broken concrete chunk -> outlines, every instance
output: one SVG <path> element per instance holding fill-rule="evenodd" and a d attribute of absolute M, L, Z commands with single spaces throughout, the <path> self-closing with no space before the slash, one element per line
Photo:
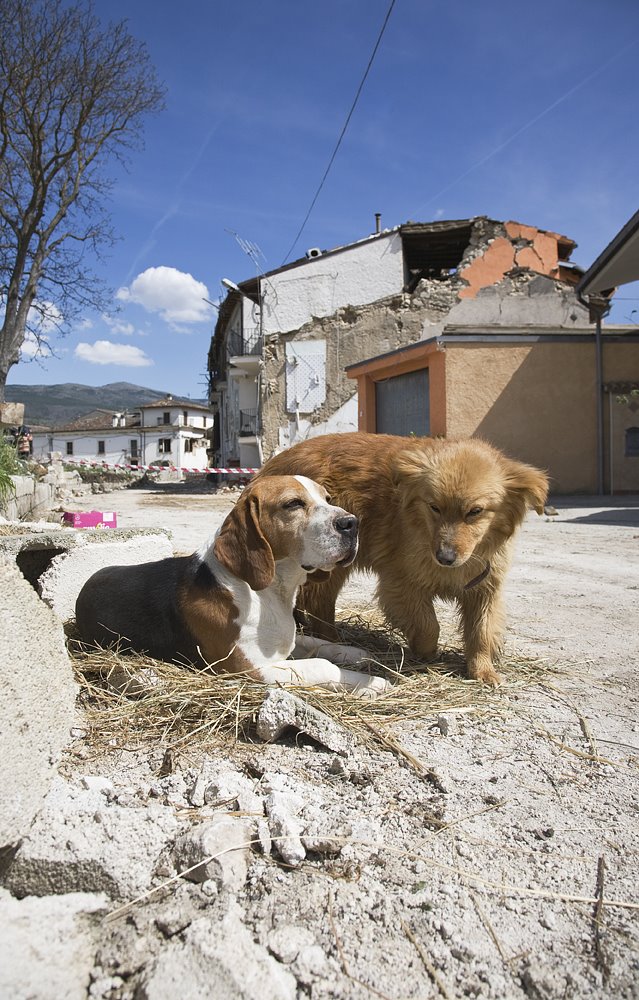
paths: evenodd
<path fill-rule="evenodd" d="M 272 689 L 267 692 L 258 714 L 256 729 L 258 737 L 266 742 L 273 742 L 288 730 L 293 729 L 308 736 L 333 752 L 345 755 L 353 745 L 353 738 L 335 721 L 300 698 L 286 691 L 276 689 Z"/>
<path fill-rule="evenodd" d="M 266 797 L 265 806 L 269 824 L 270 833 L 278 852 L 285 863 L 294 866 L 298 865 L 306 858 L 306 852 L 301 839 L 302 825 L 296 815 L 299 803 L 295 801 L 296 797 L 283 792 L 272 792 Z"/>
<path fill-rule="evenodd" d="M 108 801 L 100 788 L 80 788 L 57 777 L 44 804 L 4 876 L 4 884 L 18 897 L 69 893 L 77 891 L 92 892 L 104 891 L 114 898 L 127 899 L 147 890 L 151 886 L 158 857 L 167 843 L 173 839 L 178 827 L 173 811 L 152 801 L 146 809 L 125 807 Z"/>
<path fill-rule="evenodd" d="M 282 963 L 289 964 L 295 960 L 302 949 L 315 943 L 314 936 L 308 928 L 291 924 L 278 924 L 269 934 L 267 940 L 267 947 Z"/>
<path fill-rule="evenodd" d="M 228 803 L 230 808 L 231 802 L 243 794 L 249 794 L 253 792 L 254 782 L 239 771 L 228 769 L 220 772 L 219 764 L 207 760 L 203 765 L 193 785 L 188 794 L 189 801 L 195 808 L 200 808 L 204 805 L 215 805 L 219 803 Z"/>
<path fill-rule="evenodd" d="M 221 815 L 196 825 L 177 839 L 174 849 L 174 861 L 178 871 L 184 872 L 184 877 L 195 882 L 204 882 L 212 878 L 219 888 L 240 889 L 246 880 L 250 850 L 250 843 L 254 837 L 252 824 L 243 819 L 225 815 Z"/>
<path fill-rule="evenodd" d="M 450 736 L 456 734 L 458 730 L 457 719 L 452 713 L 440 713 L 437 718 L 437 726 L 442 736 Z"/>
<path fill-rule="evenodd" d="M 5 890 L 0 890 L 0 996 L 20 1000 L 36 997 L 40 1000 L 86 1000 L 91 980 L 91 970 L 97 944 L 97 935 L 92 931 L 90 915 L 107 908 L 107 898 L 101 895 L 78 893 L 45 898 L 14 899 Z"/>
<path fill-rule="evenodd" d="M 205 918 L 195 920 L 179 939 L 172 937 L 147 971 L 136 995 L 142 1000 L 199 1000 L 204 996 L 209 1000 L 294 1000 L 296 993 L 296 981 L 293 975 L 260 945 L 256 943 L 247 927 L 243 924 L 241 911 L 236 907 L 231 907 L 222 920 Z"/>

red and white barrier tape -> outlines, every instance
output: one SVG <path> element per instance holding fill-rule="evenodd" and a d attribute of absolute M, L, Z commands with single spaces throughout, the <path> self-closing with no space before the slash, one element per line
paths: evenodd
<path fill-rule="evenodd" d="M 236 467 L 228 468 L 200 468 L 178 467 L 171 465 L 136 465 L 120 463 L 112 464 L 104 462 L 94 462 L 86 460 L 74 460 L 65 458 L 63 463 L 83 467 L 110 469 L 125 471 L 164 471 L 205 474 L 211 473 L 222 474 L 251 475 L 258 472 L 259 468 L 240 468 Z"/>

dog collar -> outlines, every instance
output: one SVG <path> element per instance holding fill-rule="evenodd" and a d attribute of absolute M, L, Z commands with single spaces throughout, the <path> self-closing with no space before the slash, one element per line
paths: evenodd
<path fill-rule="evenodd" d="M 489 563 L 488 561 L 483 571 L 470 581 L 464 586 L 464 590 L 468 590 L 473 588 L 481 583 L 486 578 L 489 573 L 491 569 L 490 561 Z"/>

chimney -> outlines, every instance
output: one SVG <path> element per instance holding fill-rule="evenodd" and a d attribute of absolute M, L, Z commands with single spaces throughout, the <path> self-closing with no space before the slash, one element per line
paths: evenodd
<path fill-rule="evenodd" d="M 381 213 L 377 212 L 375 214 L 375 234 L 379 234 L 381 230 Z"/>

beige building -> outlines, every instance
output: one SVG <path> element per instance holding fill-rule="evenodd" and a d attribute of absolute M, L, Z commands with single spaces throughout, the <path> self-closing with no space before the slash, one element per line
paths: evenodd
<path fill-rule="evenodd" d="M 479 435 L 518 458 L 548 470 L 554 493 L 597 493 L 596 332 L 586 328 L 565 333 L 537 328 L 534 334 L 516 330 L 465 328 L 449 328 L 439 337 L 349 367 L 346 373 L 358 383 L 359 430 L 382 431 L 378 417 L 385 415 L 377 400 L 381 385 L 387 398 L 390 387 L 397 397 L 388 404 L 396 413 L 399 400 L 406 402 L 405 381 L 419 373 L 422 380 L 422 404 L 427 408 L 428 432 L 449 437 Z M 637 440 L 639 401 L 625 395 L 628 386 L 639 381 L 639 336 L 635 329 L 610 327 L 602 332 L 604 400 L 604 488 L 606 492 L 639 492 L 639 444 Z M 407 424 L 402 432 L 411 433 Z"/>

